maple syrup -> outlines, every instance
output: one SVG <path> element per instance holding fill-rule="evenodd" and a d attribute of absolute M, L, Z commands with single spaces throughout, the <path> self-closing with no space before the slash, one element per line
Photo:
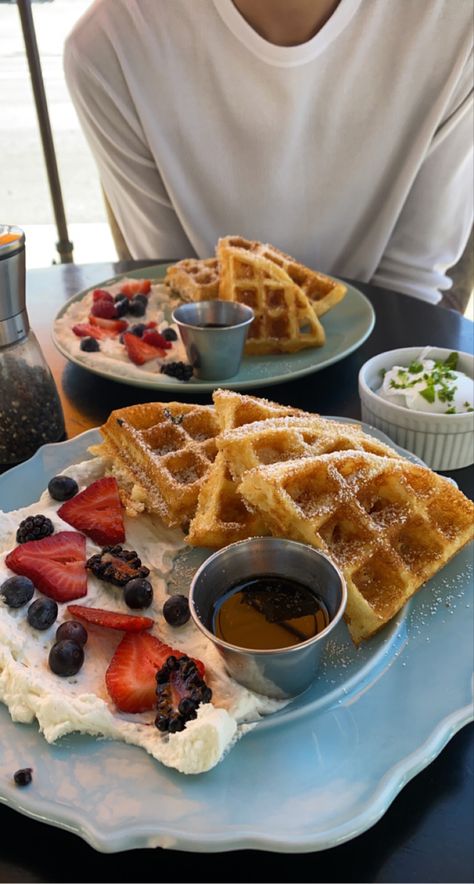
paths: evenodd
<path fill-rule="evenodd" d="M 268 650 L 288 647 L 300 644 L 313 637 L 326 628 L 330 619 L 327 608 L 317 594 L 306 586 L 292 579 L 273 575 L 257 575 L 240 581 L 232 586 L 227 592 L 216 601 L 213 615 L 212 630 L 217 637 L 231 644 L 248 649 Z"/>

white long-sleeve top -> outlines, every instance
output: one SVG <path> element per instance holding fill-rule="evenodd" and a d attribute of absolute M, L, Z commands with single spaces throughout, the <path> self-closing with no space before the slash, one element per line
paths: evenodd
<path fill-rule="evenodd" d="M 234 234 L 269 242 L 320 271 L 374 283 L 436 303 L 450 283 L 445 270 L 457 261 L 467 240 L 473 217 L 473 49 L 472 0 L 342 0 L 323 28 L 306 44 L 284 48 L 267 42 L 254 31 L 229 0 L 97 0 L 76 25 L 65 46 L 65 69 L 69 88 L 116 219 L 134 258 L 210 256 L 220 235 Z"/>

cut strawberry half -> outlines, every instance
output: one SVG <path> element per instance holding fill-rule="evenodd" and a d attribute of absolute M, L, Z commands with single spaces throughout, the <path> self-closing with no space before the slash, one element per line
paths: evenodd
<path fill-rule="evenodd" d="M 123 331 L 128 327 L 128 323 L 126 320 L 118 319 L 110 319 L 91 314 L 90 313 L 89 320 L 92 326 L 106 330 L 113 335 L 115 335 Z"/>
<path fill-rule="evenodd" d="M 101 546 L 120 543 L 125 539 L 125 534 L 123 520 L 123 511 L 119 495 L 117 482 L 115 478 L 108 477 L 98 480 L 61 506 L 58 510 L 58 514 L 63 520 L 88 536 L 95 542 Z"/>
<path fill-rule="evenodd" d="M 73 326 L 72 330 L 75 335 L 79 337 L 92 337 L 98 340 L 105 340 L 103 339 L 114 337 L 114 333 L 89 323 L 80 323 Z"/>
<path fill-rule="evenodd" d="M 124 283 L 121 287 L 121 294 L 129 298 L 133 298 L 136 294 L 140 294 L 149 295 L 151 288 L 151 280 L 138 280 L 136 281 L 131 281 Z"/>
<path fill-rule="evenodd" d="M 103 609 L 80 605 L 69 605 L 68 610 L 71 615 L 84 620 L 87 622 L 104 627 L 131 633 L 137 633 L 151 628 L 154 622 L 151 618 L 110 611 Z"/>
<path fill-rule="evenodd" d="M 85 537 L 80 533 L 66 531 L 57 533 L 38 541 L 29 541 L 15 548 L 5 559 L 7 566 L 17 574 L 30 578 L 40 592 L 58 602 L 72 601 L 87 594 L 86 552 Z"/>
<path fill-rule="evenodd" d="M 130 333 L 123 334 L 123 342 L 126 348 L 129 357 L 132 362 L 137 365 L 142 365 L 147 362 L 164 356 L 166 351 L 146 343 L 140 338 Z"/>
<path fill-rule="evenodd" d="M 156 706 L 156 675 L 170 655 L 178 659 L 184 655 L 168 646 L 146 632 L 126 634 L 119 644 L 108 668 L 105 677 L 107 689 L 111 698 L 119 709 L 124 712 L 136 713 L 152 709 Z M 201 661 L 194 660 L 201 677 L 204 673 L 204 666 Z"/>
<path fill-rule="evenodd" d="M 102 318 L 107 320 L 116 319 L 118 316 L 118 312 L 113 300 L 107 300 L 103 298 L 95 301 L 94 302 L 91 309 L 91 316 Z"/>
<path fill-rule="evenodd" d="M 171 342 L 166 340 L 160 333 L 153 329 L 149 329 L 144 332 L 142 338 L 143 342 L 152 346 L 166 350 L 171 348 L 172 346 Z"/>
<path fill-rule="evenodd" d="M 114 299 L 112 295 L 107 291 L 103 289 L 97 289 L 93 291 L 93 301 L 95 302 L 101 300 L 105 300 L 113 303 Z"/>

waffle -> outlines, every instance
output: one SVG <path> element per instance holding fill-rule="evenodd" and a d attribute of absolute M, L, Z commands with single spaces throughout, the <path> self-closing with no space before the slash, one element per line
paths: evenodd
<path fill-rule="evenodd" d="M 209 471 L 199 496 L 196 514 L 189 527 L 188 542 L 194 546 L 220 547 L 245 538 L 266 533 L 265 527 L 262 517 L 251 513 L 241 497 L 222 453 L 219 453 Z M 279 416 L 302 415 L 306 413 L 270 401 L 225 390 L 216 390 L 213 395 L 217 417 L 221 430 L 234 428 L 255 420 L 263 420 Z"/>
<path fill-rule="evenodd" d="M 448 480 L 421 466 L 402 459 L 391 459 L 364 452 L 345 451 L 260 467 L 245 473 L 238 489 L 254 510 L 262 514 L 272 534 L 307 543 L 327 553 L 344 573 L 348 590 L 346 618 L 351 635 L 356 644 L 370 637 L 386 624 L 425 581 L 437 572 L 474 536 L 474 505 Z"/>
<path fill-rule="evenodd" d="M 302 290 L 288 275 L 285 271 L 272 261 L 243 248 L 220 242 L 218 250 L 220 277 L 219 297 L 224 300 L 235 301 L 248 305 L 253 309 L 255 316 L 249 328 L 245 349 L 246 353 L 253 355 L 284 352 L 291 353 L 305 348 L 324 345 L 325 334 L 309 300 Z"/>
<path fill-rule="evenodd" d="M 215 436 L 219 428 L 213 406 L 201 406 L 172 402 L 167 404 L 155 403 L 143 404 L 113 411 L 101 431 L 106 443 L 94 453 L 105 454 L 111 461 L 111 472 L 116 476 L 124 506 L 131 516 L 142 510 L 158 514 L 167 525 L 186 527 L 194 514 L 200 490 L 216 454 Z"/>
<path fill-rule="evenodd" d="M 184 259 L 169 267 L 168 267 L 164 281 L 173 292 L 186 301 L 199 301 L 212 300 L 219 297 L 219 280 L 218 263 L 216 257 L 207 259 Z"/>
<path fill-rule="evenodd" d="M 347 287 L 340 282 L 298 263 L 295 259 L 269 244 L 264 244 L 257 241 L 251 241 L 239 236 L 231 236 L 220 239 L 217 248 L 217 255 L 220 260 L 220 252 L 228 246 L 236 247 L 246 250 L 271 261 L 283 269 L 295 284 L 299 286 L 309 299 L 317 316 L 321 316 L 342 300 L 347 291 Z"/>

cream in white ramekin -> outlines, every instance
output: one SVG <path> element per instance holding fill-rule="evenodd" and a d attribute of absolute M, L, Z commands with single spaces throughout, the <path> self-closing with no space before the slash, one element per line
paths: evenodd
<path fill-rule="evenodd" d="M 425 358 L 446 360 L 453 350 L 433 346 L 427 354 L 425 345 L 396 349 L 379 354 L 366 362 L 360 370 L 358 378 L 362 420 L 386 433 L 394 442 L 415 454 L 434 470 L 454 470 L 474 464 L 474 413 L 470 412 L 459 414 L 437 414 L 412 410 L 384 399 L 375 392 L 381 387 L 384 370 L 389 370 L 395 366 L 408 366 L 425 351 Z M 474 355 L 459 351 L 457 370 L 464 373 L 470 378 L 474 379 Z"/>

